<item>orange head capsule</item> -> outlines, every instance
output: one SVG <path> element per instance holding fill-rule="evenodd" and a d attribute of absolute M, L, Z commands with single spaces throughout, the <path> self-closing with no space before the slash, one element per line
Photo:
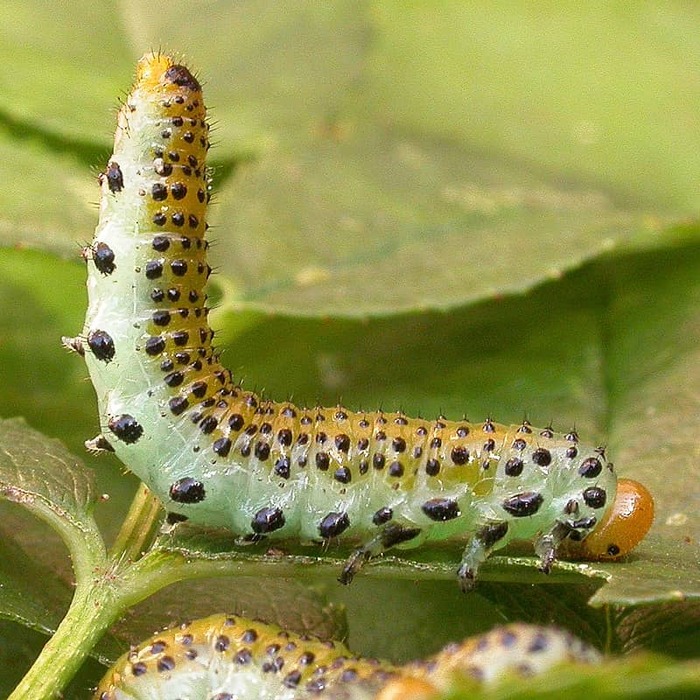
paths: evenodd
<path fill-rule="evenodd" d="M 577 557 L 593 560 L 615 560 L 629 553 L 646 535 L 654 519 L 654 503 L 652 495 L 641 483 L 632 480 L 620 479 L 617 485 L 617 491 L 615 500 L 607 515 L 591 533 L 575 548 Z"/>

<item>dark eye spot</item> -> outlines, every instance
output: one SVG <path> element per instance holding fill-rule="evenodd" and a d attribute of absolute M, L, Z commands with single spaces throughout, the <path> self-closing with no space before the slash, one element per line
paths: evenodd
<path fill-rule="evenodd" d="M 186 504 L 191 504 L 198 503 L 204 500 L 206 496 L 204 485 L 199 481 L 190 477 L 185 477 L 174 482 L 169 489 L 169 494 L 171 499 L 176 502 Z"/>

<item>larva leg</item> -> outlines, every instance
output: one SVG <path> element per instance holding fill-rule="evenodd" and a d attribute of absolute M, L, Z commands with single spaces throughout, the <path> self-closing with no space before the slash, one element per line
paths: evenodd
<path fill-rule="evenodd" d="M 467 592 L 474 587 L 477 572 L 479 567 L 489 556 L 497 543 L 506 536 L 508 529 L 508 523 L 504 522 L 490 523 L 480 528 L 470 540 L 464 552 L 458 571 L 458 578 L 460 586 L 463 592 Z"/>
<path fill-rule="evenodd" d="M 562 541 L 570 534 L 571 528 L 565 524 L 557 521 L 551 529 L 539 536 L 535 542 L 534 547 L 535 554 L 540 558 L 540 564 L 539 569 L 544 573 L 550 573 L 552 565 L 556 559 L 557 550 Z"/>
<path fill-rule="evenodd" d="M 354 551 L 347 560 L 338 579 L 341 584 L 348 585 L 361 568 L 370 560 L 395 546 L 413 540 L 421 533 L 421 528 L 404 526 L 396 523 L 389 523 L 381 531 L 365 544 Z"/>

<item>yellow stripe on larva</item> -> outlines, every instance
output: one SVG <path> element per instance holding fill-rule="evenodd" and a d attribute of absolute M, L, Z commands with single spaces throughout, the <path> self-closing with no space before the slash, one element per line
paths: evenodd
<path fill-rule="evenodd" d="M 250 539 L 279 538 L 326 541 L 340 538 L 360 544 L 346 564 L 339 580 L 347 584 L 366 561 L 395 546 L 416 547 L 427 541 L 458 537 L 468 541 L 458 573 L 463 588 L 471 587 L 481 562 L 512 539 L 533 540 L 544 571 L 549 570 L 563 539 L 584 539 L 614 508 L 617 481 L 604 450 L 584 445 L 574 431 L 564 434 L 523 424 L 412 419 L 401 413 L 353 412 L 340 406 L 307 408 L 264 400 L 235 383 L 213 348 L 204 287 L 210 272 L 205 237 L 209 181 L 206 168 L 209 131 L 200 83 L 186 67 L 160 53 L 141 58 L 134 87 L 119 113 L 114 152 L 102 174 L 100 218 L 92 244 L 87 249 L 89 303 L 83 336 L 66 344 L 84 353 L 95 389 L 104 433 L 88 443 L 92 449 L 112 449 L 163 501 L 172 522 L 183 519 L 209 526 L 221 526 Z M 617 518 L 603 538 L 609 555 L 618 556 L 630 550 L 648 530 L 649 519 L 636 520 Z"/>

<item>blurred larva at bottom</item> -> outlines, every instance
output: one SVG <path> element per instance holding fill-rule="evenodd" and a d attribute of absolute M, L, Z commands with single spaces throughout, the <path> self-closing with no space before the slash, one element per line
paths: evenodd
<path fill-rule="evenodd" d="M 215 615 L 155 635 L 122 656 L 108 672 L 96 691 L 95 700 L 292 700 L 320 696 L 383 700 L 418 698 L 428 700 L 448 688 L 455 672 L 479 684 L 492 685 L 509 676 L 529 677 L 565 663 L 597 663 L 601 658 L 598 652 L 569 633 L 555 628 L 520 624 L 507 625 L 447 647 L 432 657 L 401 666 L 355 656 L 340 642 L 324 641 L 287 632 L 277 627 L 237 616 Z"/>

